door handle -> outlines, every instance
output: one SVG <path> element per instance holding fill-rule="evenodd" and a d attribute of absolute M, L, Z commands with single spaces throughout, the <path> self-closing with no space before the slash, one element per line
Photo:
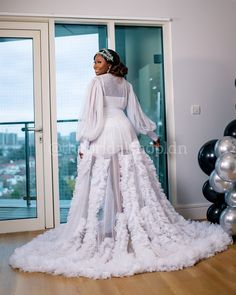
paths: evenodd
<path fill-rule="evenodd" d="M 25 130 L 30 131 L 39 132 L 43 132 L 43 128 L 41 127 L 25 127 L 27 128 L 22 128 L 22 131 L 27 131 Z"/>
<path fill-rule="evenodd" d="M 41 127 L 27 127 L 27 129 L 28 131 L 41 132 L 43 131 L 43 128 Z"/>

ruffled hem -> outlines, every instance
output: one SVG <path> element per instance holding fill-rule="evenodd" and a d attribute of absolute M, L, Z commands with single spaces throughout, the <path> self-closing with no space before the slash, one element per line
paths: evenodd
<path fill-rule="evenodd" d="M 91 153 L 87 153 L 78 166 L 78 175 L 75 190 L 67 223 L 38 236 L 26 245 L 16 249 L 10 259 L 10 266 L 29 272 L 42 272 L 71 277 L 83 276 L 95 279 L 104 279 L 112 277 L 120 277 L 133 275 L 138 273 L 160 271 L 173 271 L 194 265 L 200 260 L 212 256 L 218 252 L 225 250 L 232 242 L 232 238 L 218 225 L 207 222 L 201 222 L 186 220 L 176 212 L 165 196 L 156 175 L 155 168 L 151 160 L 140 147 L 139 143 L 135 140 L 130 147 L 130 153 L 118 153 L 115 158 L 107 157 L 96 157 Z M 119 170 L 119 190 L 114 197 L 118 203 L 113 202 L 107 197 L 112 192 L 108 190 L 108 183 L 112 183 L 113 191 L 116 187 L 112 181 L 111 173 L 116 174 L 116 163 Z M 105 214 L 113 212 L 113 216 Z"/>

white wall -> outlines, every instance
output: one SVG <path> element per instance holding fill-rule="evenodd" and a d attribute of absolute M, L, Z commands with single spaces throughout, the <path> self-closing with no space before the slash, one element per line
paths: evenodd
<path fill-rule="evenodd" d="M 202 195 L 201 188 L 208 176 L 203 173 L 198 165 L 197 157 L 200 147 L 208 140 L 222 137 L 225 126 L 235 118 L 236 89 L 233 82 L 236 77 L 236 40 L 235 36 L 236 20 L 236 1 L 228 0 L 146 0 L 141 3 L 136 0 L 124 0 L 114 1 L 102 0 L 98 1 L 84 0 L 69 0 L 65 1 L 59 0 L 43 0 L 39 1 L 25 0 L 0 0 L 0 12 L 11 13 L 19 13 L 31 15 L 51 15 L 109 17 L 166 18 L 173 18 L 172 27 L 173 77 L 175 112 L 175 132 L 177 145 L 185 145 L 187 149 L 187 154 L 177 155 L 177 198 L 176 203 L 177 207 L 190 208 L 189 210 L 179 210 L 187 217 L 204 217 L 205 211 L 209 205 Z M 201 115 L 193 117 L 190 113 L 191 104 L 200 104 L 202 111 Z M 200 205 L 200 209 L 194 208 Z M 205 208 L 201 209 L 205 203 Z"/>

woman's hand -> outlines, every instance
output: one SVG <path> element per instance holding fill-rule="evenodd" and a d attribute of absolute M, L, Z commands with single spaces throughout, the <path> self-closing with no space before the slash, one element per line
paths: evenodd
<path fill-rule="evenodd" d="M 79 152 L 80 159 L 84 158 L 83 157 L 83 153 L 81 152 Z"/>
<path fill-rule="evenodd" d="M 158 140 L 152 142 L 154 147 L 157 148 L 159 148 L 161 146 L 160 142 L 160 138 L 156 139 Z"/>

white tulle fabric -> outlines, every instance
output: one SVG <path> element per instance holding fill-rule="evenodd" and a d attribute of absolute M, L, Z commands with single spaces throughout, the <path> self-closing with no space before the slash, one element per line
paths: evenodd
<path fill-rule="evenodd" d="M 136 133 L 153 134 L 156 125 L 144 115 L 130 85 L 123 79 L 106 74 L 95 79 L 90 86 L 89 101 L 85 108 L 86 115 L 78 129 L 78 137 L 85 143 L 83 159 L 78 158 L 78 170 L 76 184 L 67 223 L 41 234 L 28 243 L 16 249 L 10 259 L 10 266 L 29 272 L 44 272 L 56 275 L 60 274 L 70 277 L 84 276 L 96 279 L 104 279 L 113 276 L 119 277 L 132 275 L 137 273 L 159 271 L 171 271 L 194 265 L 199 260 L 213 255 L 217 252 L 225 250 L 232 241 L 231 237 L 218 225 L 207 222 L 199 222 L 186 220 L 176 212 L 165 196 L 162 190 L 156 174 L 155 168 L 151 160 L 141 147 L 137 139 Z"/>
<path fill-rule="evenodd" d="M 136 137 L 139 133 L 146 134 L 154 140 L 158 139 L 154 131 L 156 128 L 156 124 L 147 117 L 143 112 L 138 101 L 133 89 L 132 85 L 123 78 L 114 76 L 110 74 L 106 74 L 94 78 L 88 87 L 87 96 L 83 110 L 79 117 L 79 122 L 77 132 L 77 138 L 81 143 L 81 148 L 84 152 L 89 146 L 89 143 L 99 138 L 102 145 L 102 141 L 100 137 L 101 133 L 107 138 L 105 143 L 109 140 L 111 145 L 115 136 L 111 138 L 109 136 L 117 131 L 119 136 L 121 136 L 119 132 L 119 126 L 114 131 L 113 117 L 115 116 L 119 120 L 116 125 L 120 123 L 126 124 L 127 130 L 126 134 L 123 134 L 125 138 L 122 142 L 122 146 L 131 141 L 125 137 L 135 133 L 134 137 Z M 106 125 L 106 130 L 104 130 L 104 125 Z M 116 142 L 112 145 L 116 147 Z M 109 129 L 110 133 L 106 133 Z"/>

